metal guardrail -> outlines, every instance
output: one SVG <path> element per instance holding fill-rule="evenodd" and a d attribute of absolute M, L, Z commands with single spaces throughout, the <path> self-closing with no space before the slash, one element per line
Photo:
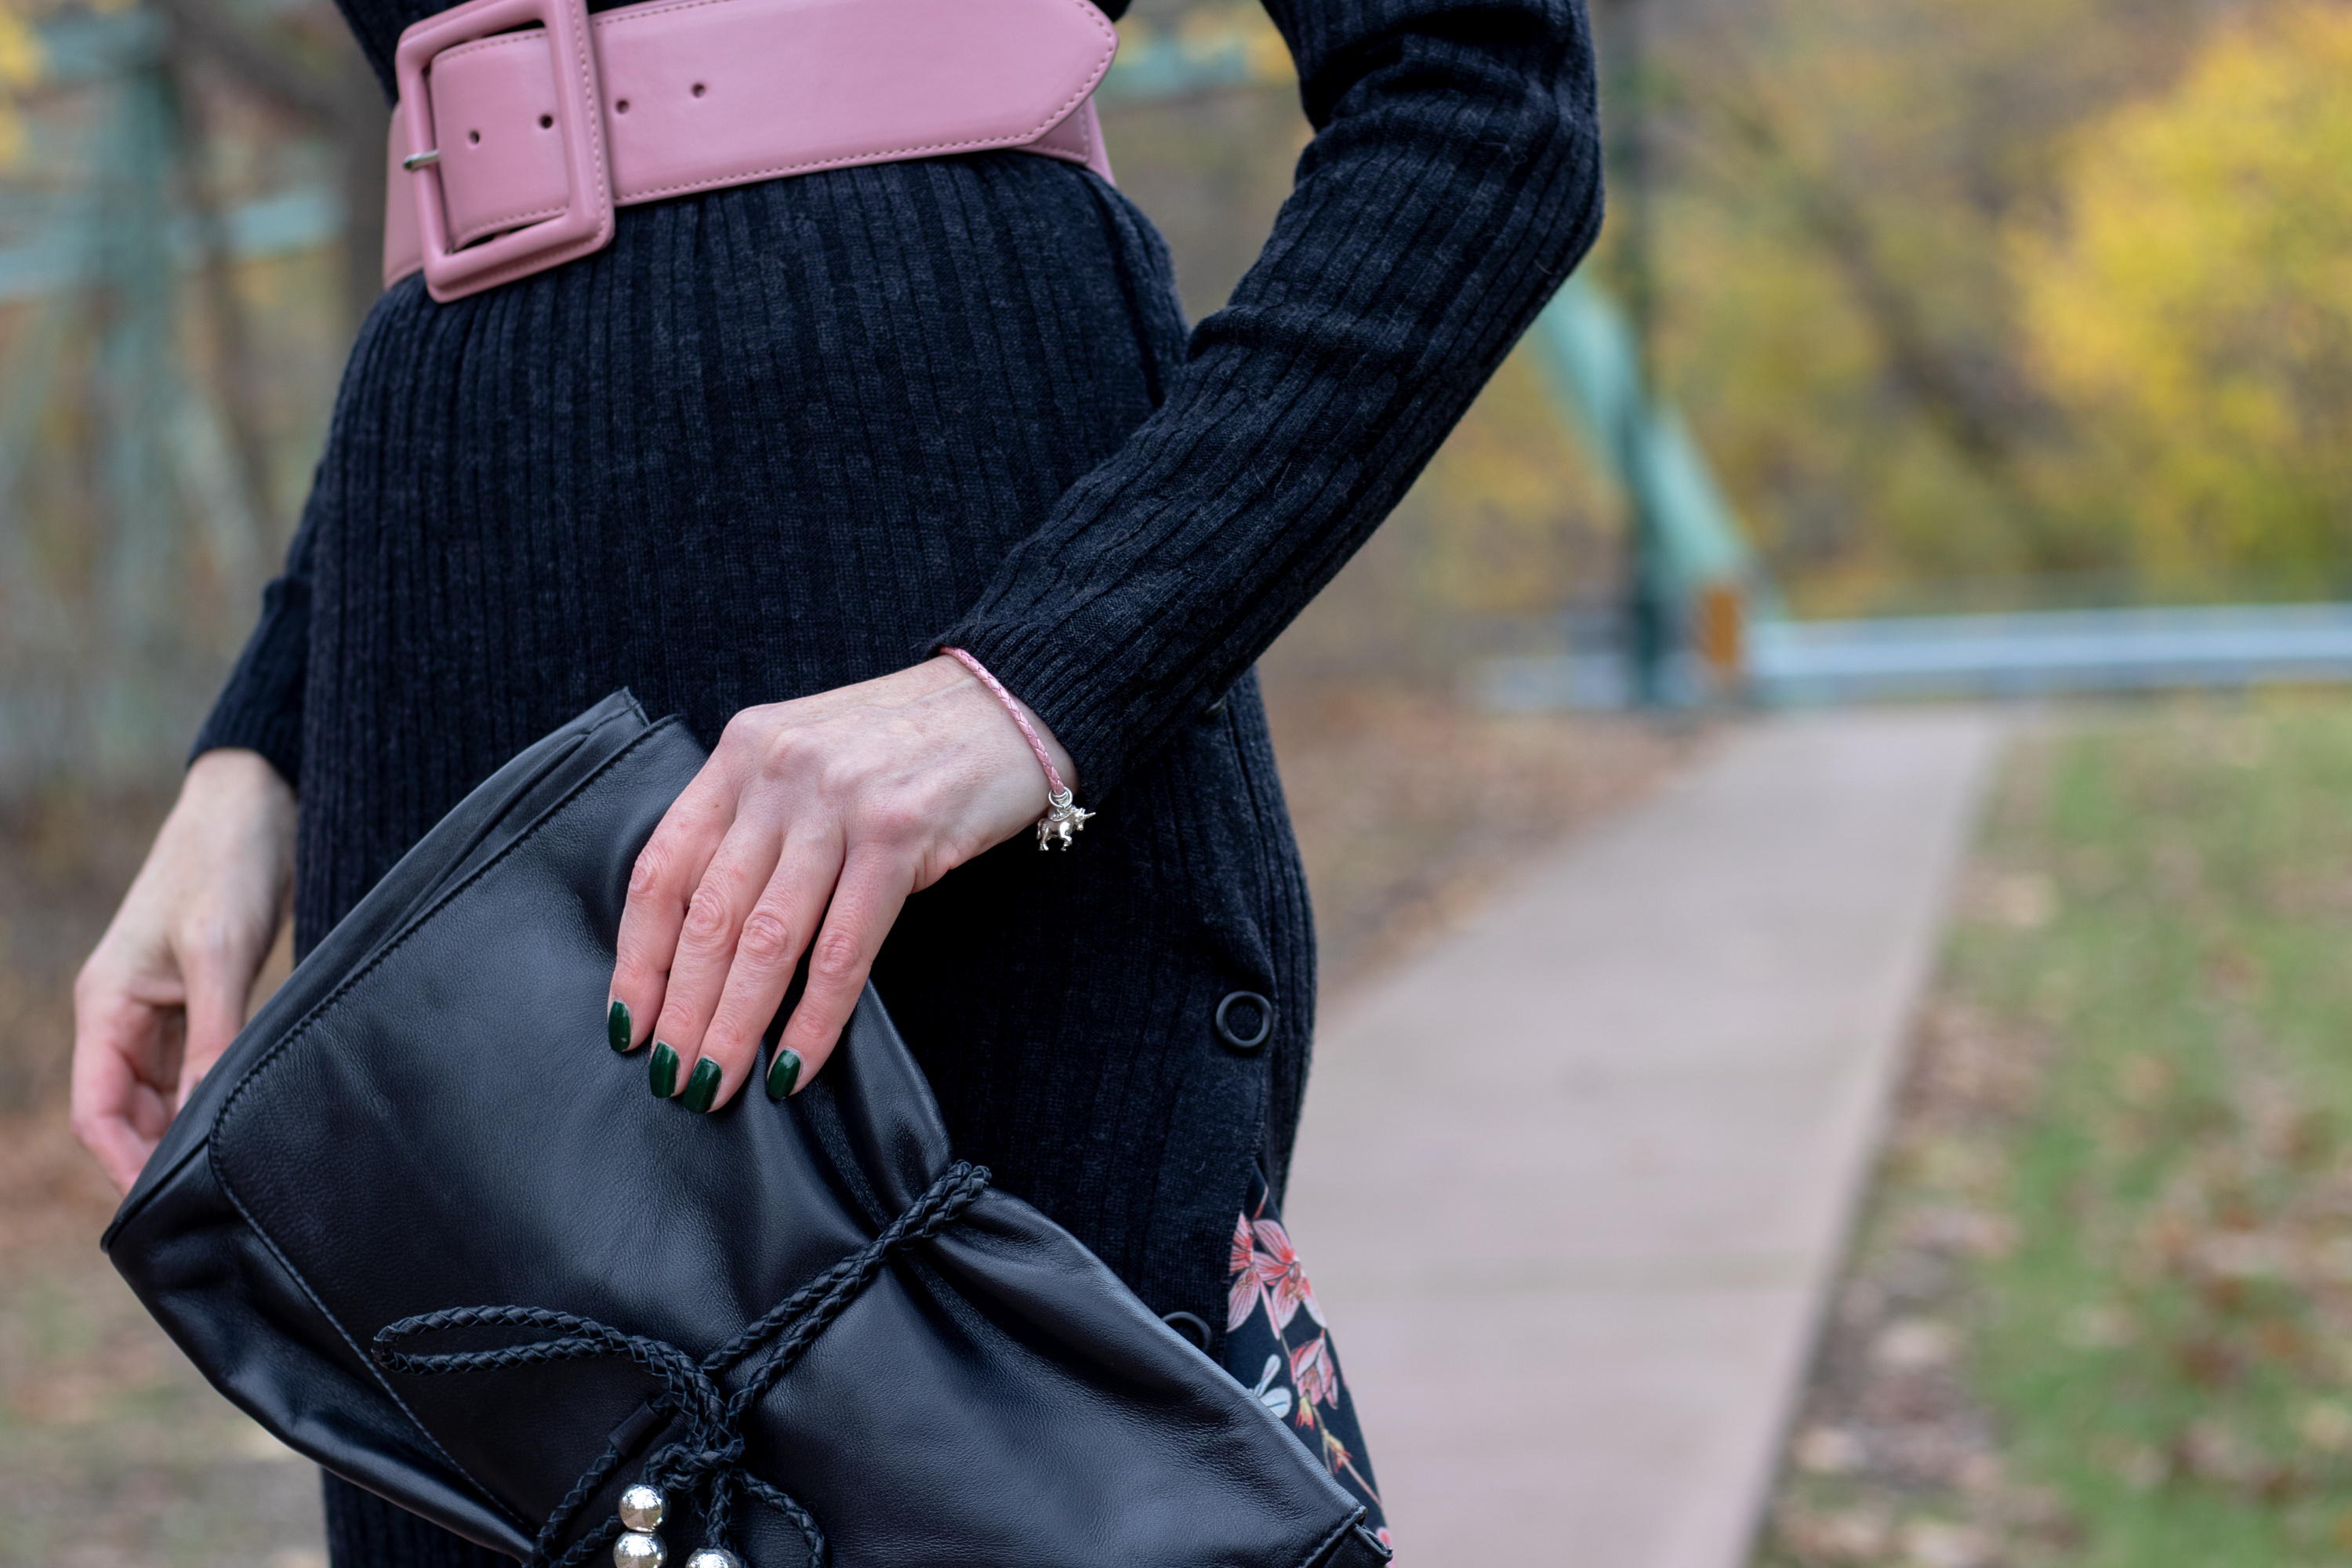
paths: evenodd
<path fill-rule="evenodd" d="M 1768 700 L 1785 702 L 1844 701 L 1924 696 L 2010 696 L 2352 680 L 2352 605 L 2323 605 L 2146 608 L 1757 625 L 1752 634 L 1747 669 L 1753 687 Z"/>
<path fill-rule="evenodd" d="M 2144 608 L 1822 621 L 1764 620 L 1751 626 L 1742 668 L 1745 693 L 1753 701 L 1774 706 L 1955 698 L 2024 698 L 2048 695 L 2352 681 L 2352 604 Z M 1599 651 L 1489 661 L 1476 674 L 1477 695 L 1486 707 L 1505 710 L 1622 708 L 1630 684 L 1621 654 Z"/>

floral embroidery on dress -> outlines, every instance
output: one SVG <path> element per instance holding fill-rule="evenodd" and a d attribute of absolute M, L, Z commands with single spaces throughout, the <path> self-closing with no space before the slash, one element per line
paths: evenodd
<path fill-rule="evenodd" d="M 1237 1329 L 1249 1318 L 1261 1299 L 1262 1289 L 1254 1267 L 1254 1236 L 1247 1216 L 1240 1214 L 1237 1217 L 1229 1264 L 1230 1278 L 1227 1328 L 1228 1333 Z"/>
<path fill-rule="evenodd" d="M 1265 1307 L 1277 1331 L 1286 1330 L 1302 1305 L 1318 1327 L 1326 1322 L 1300 1262 L 1283 1226 L 1276 1220 L 1260 1219 L 1248 1224 L 1256 1243 L 1265 1250 L 1251 1252 L 1250 1267 L 1263 1292 Z"/>
<path fill-rule="evenodd" d="M 1392 1547 L 1381 1504 L 1322 1310 L 1291 1238 L 1276 1212 L 1263 1177 L 1253 1177 L 1248 1208 L 1237 1215 L 1228 1258 L 1227 1366 L 1238 1381 L 1248 1375 L 1246 1368 L 1264 1353 L 1251 1392 L 1276 1418 L 1286 1420 L 1339 1483 L 1359 1495 L 1370 1509 L 1365 1523 L 1384 1545 Z"/>

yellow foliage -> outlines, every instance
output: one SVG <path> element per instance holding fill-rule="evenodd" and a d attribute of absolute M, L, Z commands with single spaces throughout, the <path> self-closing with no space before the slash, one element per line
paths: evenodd
<path fill-rule="evenodd" d="M 1295 70 L 1287 47 L 1262 5 L 1252 4 L 1195 5 L 1185 12 L 1176 30 L 1180 44 L 1191 48 L 1213 50 L 1238 46 L 1253 83 L 1281 83 L 1295 80 Z"/>
<path fill-rule="evenodd" d="M 1594 472 L 1524 350 L 1508 358 L 1420 479 L 1414 494 L 1425 516 L 1416 531 L 1417 579 L 1423 593 L 1450 610 L 1486 616 L 1526 616 L 1555 609 L 1582 584 L 1601 575 L 1591 568 L 1618 520 L 1619 503 Z"/>
<path fill-rule="evenodd" d="M 2177 87 L 2161 99 L 2120 110 L 2074 140 L 2064 164 L 2057 232 L 2014 231 L 2007 249 L 2032 364 L 2047 388 L 2107 446 L 2105 481 L 2122 487 L 2141 569 L 2173 581 L 2251 567 L 2326 581 L 2352 547 L 2352 10 L 2297 2 L 2223 29 L 2204 47 Z"/>
<path fill-rule="evenodd" d="M 26 139 L 22 123 L 10 100 L 14 94 L 38 80 L 45 68 L 43 51 L 31 22 L 4 0 L 0 0 L 0 167 L 5 167 L 21 155 Z"/>

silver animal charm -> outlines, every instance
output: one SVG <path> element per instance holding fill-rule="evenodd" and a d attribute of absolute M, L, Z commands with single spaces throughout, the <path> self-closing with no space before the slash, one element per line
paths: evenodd
<path fill-rule="evenodd" d="M 1097 814 L 1076 806 L 1071 791 L 1066 788 L 1049 795 L 1050 810 L 1035 825 L 1038 847 L 1042 853 L 1052 844 L 1065 850 L 1070 847 L 1074 831 L 1082 831 L 1086 822 Z"/>

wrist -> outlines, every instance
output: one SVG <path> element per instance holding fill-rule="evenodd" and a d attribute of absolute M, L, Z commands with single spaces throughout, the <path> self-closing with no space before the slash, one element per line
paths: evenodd
<path fill-rule="evenodd" d="M 955 684 L 979 688 L 1000 711 L 1009 710 L 1017 729 L 1023 722 L 1033 732 L 1065 786 L 1075 793 L 1081 785 L 1074 760 L 1054 735 L 1048 724 L 1013 693 L 998 683 L 992 686 L 964 662 L 943 650 L 929 662 L 951 677 Z"/>
<path fill-rule="evenodd" d="M 281 881 L 290 873 L 297 814 L 296 794 L 272 763 L 259 752 L 241 748 L 220 748 L 199 754 L 188 767 L 180 794 L 158 839 L 159 850 L 167 840 L 215 864 L 223 854 L 263 865 L 274 880 Z"/>
<path fill-rule="evenodd" d="M 970 651 L 948 647 L 940 651 L 968 669 L 1013 721 L 1041 768 L 1047 793 L 1047 810 L 1034 825 L 1040 850 L 1057 845 L 1066 851 L 1073 837 L 1095 814 L 1075 804 L 1076 784 L 1063 770 L 1070 765 L 1066 751 L 1047 738 L 1051 731 L 1042 731 L 1027 709 Z"/>
<path fill-rule="evenodd" d="M 181 802 L 226 803 L 249 803 L 260 809 L 281 808 L 290 814 L 295 801 L 294 792 L 273 764 L 258 752 L 236 747 L 220 747 L 201 753 L 191 762 L 184 777 Z"/>

